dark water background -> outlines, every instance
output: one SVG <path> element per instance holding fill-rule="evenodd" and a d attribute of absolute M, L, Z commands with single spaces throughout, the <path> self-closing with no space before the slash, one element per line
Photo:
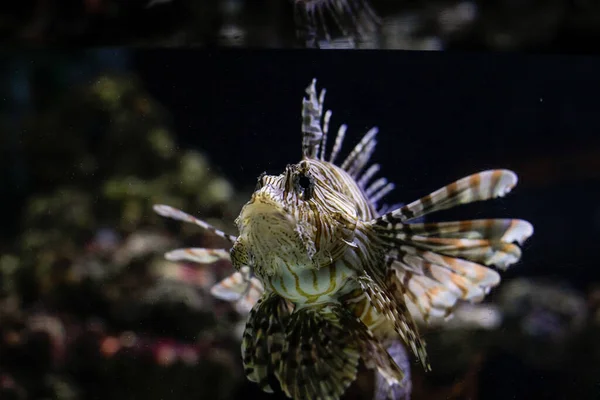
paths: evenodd
<path fill-rule="evenodd" d="M 591 56 L 394 52 L 229 51 L 100 49 L 83 51 L 5 51 L 1 55 L 2 102 L 1 209 L 1 251 L 14 252 L 16 239 L 22 230 L 27 198 L 37 193 L 51 191 L 55 182 L 41 182 L 31 158 L 27 154 L 28 120 L 50 108 L 75 87 L 93 84 L 102 74 L 117 74 L 138 82 L 163 109 L 167 126 L 173 132 L 178 149 L 196 149 L 206 154 L 214 172 L 224 175 L 237 190 L 251 190 L 258 175 L 264 171 L 275 173 L 300 157 L 300 110 L 305 88 L 315 76 L 319 87 L 327 88 L 326 107 L 333 111 L 332 131 L 343 123 L 349 124 L 345 150 L 373 125 L 380 127 L 379 144 L 374 158 L 381 163 L 383 174 L 398 185 L 391 197 L 394 201 L 408 202 L 468 174 L 490 168 L 510 168 L 519 175 L 520 181 L 509 197 L 438 214 L 440 219 L 496 217 L 518 217 L 532 222 L 536 234 L 525 244 L 523 260 L 503 275 L 506 282 L 523 277 L 541 277 L 588 294 L 599 284 L 597 251 L 600 234 L 600 104 L 600 57 Z M 575 395 L 582 386 L 578 381 L 566 381 L 561 370 L 546 371 L 526 366 L 518 355 L 491 357 L 480 374 L 480 399 L 525 398 L 532 393 L 545 393 L 548 398 L 563 398 L 566 389 Z M 79 134 L 89 136 L 87 152 L 96 153 L 94 145 L 104 134 L 102 126 L 91 126 Z M 114 152 L 135 154 L 136 150 L 126 139 L 114 141 Z M 44 135 L 49 142 L 67 140 L 65 134 L 50 127 Z M 594 368 L 597 357 L 586 360 L 584 348 L 579 368 Z M 62 156 L 49 150 L 43 156 L 50 166 Z M 580 398 L 594 398 L 588 386 Z M 110 155 L 98 161 L 110 165 Z M 67 167 L 63 175 L 66 182 L 71 172 Z M 145 379 L 134 374 L 130 379 Z M 589 348 L 590 355 L 599 350 Z"/>
<path fill-rule="evenodd" d="M 513 195 L 499 201 L 474 206 L 463 214 L 517 216 L 533 222 L 537 232 L 525 250 L 526 265 L 514 269 L 537 274 L 557 273 L 580 285 L 587 284 L 596 262 L 590 257 L 600 237 L 600 184 L 600 126 L 596 117 L 600 102 L 596 95 L 600 88 L 599 59 L 594 57 L 491 54 L 486 55 L 395 52 L 363 53 L 319 53 L 284 51 L 278 53 L 244 52 L 201 53 L 165 51 L 135 53 L 134 64 L 150 89 L 173 114 L 173 120 L 182 145 L 197 146 L 206 150 L 216 165 L 239 186 L 250 184 L 261 171 L 278 172 L 299 154 L 299 105 L 306 83 L 314 77 L 328 90 L 326 105 L 334 111 L 332 124 L 349 124 L 348 143 L 357 139 L 372 126 L 380 127 L 380 142 L 376 155 L 389 178 L 398 184 L 393 197 L 399 201 L 411 201 L 471 172 L 492 168 L 510 168 L 522 178 Z M 571 208 L 588 211 L 588 217 L 579 217 Z"/>

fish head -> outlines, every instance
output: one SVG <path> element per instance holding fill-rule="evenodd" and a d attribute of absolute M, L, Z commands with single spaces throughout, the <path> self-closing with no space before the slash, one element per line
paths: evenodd
<path fill-rule="evenodd" d="M 273 275 L 283 267 L 305 268 L 318 268 L 330 264 L 340 257 L 353 239 L 357 221 L 357 212 L 353 202 L 335 189 L 319 171 L 310 160 L 304 160 L 297 164 L 288 165 L 281 175 L 261 175 L 249 202 L 245 204 L 236 220 L 239 235 L 231 251 L 231 257 L 235 267 L 240 268 L 244 265 L 251 266 L 258 275 Z"/>

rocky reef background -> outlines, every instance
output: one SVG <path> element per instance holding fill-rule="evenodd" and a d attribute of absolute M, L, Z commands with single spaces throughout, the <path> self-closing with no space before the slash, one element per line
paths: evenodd
<path fill-rule="evenodd" d="M 247 115 L 243 109 L 250 101 L 276 106 L 277 98 L 242 92 L 236 84 L 214 88 L 192 85 L 187 96 L 171 76 L 144 68 L 152 58 L 132 51 L 107 49 L 72 52 L 3 53 L 0 57 L 0 173 L 2 178 L 0 256 L 0 399 L 193 399 L 284 398 L 263 394 L 243 377 L 239 355 L 240 324 L 244 322 L 231 305 L 210 297 L 208 287 L 232 271 L 226 263 L 205 267 L 167 262 L 162 255 L 167 250 L 182 246 L 219 247 L 225 244 L 191 226 L 162 219 L 152 213 L 151 204 L 163 202 L 199 215 L 227 232 L 254 183 L 241 168 L 278 168 L 278 162 L 265 158 L 263 141 L 279 146 L 274 140 L 293 144 L 282 153 L 287 157 L 300 151 L 288 128 L 299 125 L 300 96 L 308 80 L 297 87 L 286 85 L 293 94 L 290 122 L 275 111 Z M 495 209 L 532 220 L 542 239 L 525 249 L 524 267 L 512 272 L 484 305 L 462 307 L 451 323 L 424 328 L 434 372 L 424 375 L 414 362 L 412 370 L 413 399 L 450 399 L 563 398 L 597 399 L 600 394 L 600 282 L 591 275 L 571 277 L 582 270 L 577 260 L 568 268 L 558 268 L 563 260 L 545 247 L 551 238 L 573 236 L 568 232 L 543 233 L 544 217 L 564 228 L 563 213 L 523 215 L 542 189 L 565 191 L 560 173 L 552 174 L 538 153 L 520 165 L 504 153 L 496 155 L 496 161 L 518 166 L 524 182 L 512 197 L 520 197 Z M 185 129 L 177 110 L 184 108 L 199 118 L 210 119 L 211 107 L 226 107 L 230 117 L 240 119 L 248 130 L 227 133 L 203 129 Z M 219 136 L 243 135 L 256 165 L 235 160 L 233 149 L 213 150 Z M 372 392 L 372 376 L 365 372 L 344 398 L 365 400 Z M 410 171 L 415 177 L 406 180 L 409 192 L 446 182 L 413 183 L 429 175 Z M 235 54 L 219 62 L 226 74 L 239 76 L 240 67 L 233 67 Z M 328 81 L 321 82 L 329 90 L 335 119 L 342 93 L 336 94 Z M 362 117 L 338 111 L 352 127 L 362 128 Z M 578 156 L 569 177 L 577 176 L 587 159 Z M 196 75 L 174 67 L 174 73 L 191 83 Z M 589 170 L 580 187 L 595 181 L 598 175 Z M 256 120 L 265 120 L 273 128 L 261 130 Z M 178 67 L 176 57 L 157 56 Z M 216 92 L 223 93 L 219 104 L 209 97 Z M 580 153 L 565 146 L 563 157 Z M 215 85 L 226 85 L 227 77 L 220 76 Z M 480 168 L 468 157 L 468 168 Z M 443 141 L 443 133 L 435 134 L 431 138 Z M 274 82 L 263 90 L 273 92 Z M 388 154 L 383 146 L 377 156 Z M 538 266 L 534 274 L 528 262 Z M 392 173 L 397 181 L 404 175 Z"/>
<path fill-rule="evenodd" d="M 229 46 L 281 48 L 303 47 L 307 44 L 296 41 L 292 0 L 73 0 L 65 1 L 47 0 L 26 0 L 18 2 L 3 2 L 0 6 L 0 39 L 6 44 L 128 45 L 145 46 Z M 373 7 L 383 20 L 379 33 L 360 38 L 339 35 L 323 47 L 446 50 L 460 49 L 477 50 L 526 50 L 560 52 L 598 52 L 600 33 L 600 5 L 594 1 L 552 0 L 548 1 L 474 0 L 371 0 Z"/>

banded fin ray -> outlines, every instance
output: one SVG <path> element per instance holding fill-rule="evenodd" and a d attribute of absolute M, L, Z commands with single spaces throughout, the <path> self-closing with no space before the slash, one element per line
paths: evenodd
<path fill-rule="evenodd" d="M 351 176 L 356 177 L 358 168 L 362 168 L 366 164 L 373 153 L 376 143 L 376 136 L 378 132 L 378 128 L 372 127 L 355 146 L 350 153 L 342 163 L 341 168 L 347 171 Z"/>
<path fill-rule="evenodd" d="M 376 339 L 372 331 L 358 318 L 350 315 L 346 312 L 346 316 L 344 325 L 348 327 L 353 333 L 360 346 L 361 354 L 366 366 L 371 369 L 375 369 L 378 373 L 378 376 L 382 377 L 389 386 L 400 385 L 405 381 L 406 373 L 404 369 L 400 367 L 379 340 Z"/>
<path fill-rule="evenodd" d="M 348 171 L 351 176 L 356 180 L 360 176 L 367 166 L 374 152 L 377 142 L 374 138 L 366 144 L 364 148 L 354 161 L 349 167 Z M 369 134 L 369 132 L 379 128 L 372 128 L 365 136 Z"/>
<path fill-rule="evenodd" d="M 400 383 L 404 377 L 404 372 L 396 364 L 393 359 L 365 325 L 341 306 L 336 304 L 330 304 L 320 307 L 308 307 L 300 309 L 291 315 L 286 332 L 286 340 L 282 356 L 288 361 L 280 364 L 277 376 L 285 393 L 295 399 L 338 399 L 355 379 L 358 367 L 358 361 L 362 357 L 367 367 L 375 369 L 391 384 Z"/>
<path fill-rule="evenodd" d="M 323 124 L 322 128 L 323 134 L 320 145 L 320 155 L 319 157 L 321 161 L 325 161 L 325 157 L 327 141 L 327 138 L 329 130 L 329 125 L 332 114 L 332 111 L 328 110 L 327 110 L 324 117 Z"/>
<path fill-rule="evenodd" d="M 320 95 L 317 97 L 316 84 L 316 79 L 313 79 L 310 86 L 306 90 L 307 98 L 303 98 L 302 107 L 302 153 L 304 158 L 315 159 L 319 154 L 319 150 L 324 137 L 324 133 L 321 124 L 321 119 L 323 112 L 323 104 L 326 90 L 322 88 Z"/>
<path fill-rule="evenodd" d="M 409 240 L 414 236 L 445 238 L 456 239 L 462 238 L 467 239 L 484 239 L 509 243 L 517 242 L 520 245 L 533 234 L 533 227 L 529 222 L 518 219 L 480 219 L 474 220 L 439 222 L 396 224 L 393 231 L 388 231 L 383 234 L 393 235 L 397 238 L 403 240 Z"/>
<path fill-rule="evenodd" d="M 395 184 L 390 182 L 389 182 L 382 188 L 374 193 L 369 199 L 372 204 L 376 206 L 382 198 L 386 196 L 392 191 L 395 189 Z"/>
<path fill-rule="evenodd" d="M 237 237 L 233 235 L 230 235 L 220 230 L 208 223 L 182 211 L 170 206 L 166 205 L 154 205 L 153 208 L 156 213 L 164 217 L 167 217 L 172 219 L 190 223 L 192 223 L 228 241 L 233 244 L 236 241 Z"/>
<path fill-rule="evenodd" d="M 504 270 L 519 260 L 522 254 L 518 245 L 509 242 L 523 243 L 534 231 L 529 222 L 518 220 L 477 220 L 457 222 L 397 225 L 398 229 L 380 233 L 380 237 L 386 242 L 390 248 L 388 264 L 394 272 L 393 281 L 403 289 L 405 295 L 419 310 L 426 321 L 430 317 L 449 317 L 458 300 L 477 302 L 482 300 L 492 288 L 500 283 L 500 274 L 487 266 L 492 265 Z M 417 231 L 420 235 L 412 235 Z"/>
<path fill-rule="evenodd" d="M 370 198 L 372 195 L 383 187 L 389 182 L 386 178 L 379 178 L 366 188 L 364 192 L 366 196 Z"/>
<path fill-rule="evenodd" d="M 394 291 L 396 288 L 392 285 L 385 285 L 389 288 L 385 288 L 375 282 L 371 277 L 364 275 L 356 279 L 368 297 L 370 302 L 380 314 L 384 315 L 389 321 L 393 323 L 395 331 L 399 334 L 402 339 L 411 349 L 414 354 L 426 370 L 431 369 L 427 359 L 427 354 L 424 342 L 420 338 L 417 326 L 412 317 L 408 309 L 402 296 L 395 296 Z M 388 271 L 388 275 L 392 274 L 392 271 Z M 388 277 L 385 281 L 390 282 Z"/>
<path fill-rule="evenodd" d="M 533 233 L 533 227 L 529 222 L 517 219 L 482 219 L 480 220 L 457 221 L 434 223 L 395 223 L 384 228 L 376 227 L 377 235 L 391 247 L 406 246 L 432 251 L 447 256 L 461 258 L 485 265 L 494 265 L 498 268 L 505 269 L 519 260 L 521 256 L 521 250 L 515 243 L 522 245 Z"/>
<path fill-rule="evenodd" d="M 518 179 L 514 172 L 507 170 L 488 170 L 465 177 L 450 184 L 422 198 L 384 215 L 372 221 L 373 225 L 389 229 L 393 228 L 394 224 L 406 222 L 430 213 L 477 201 L 481 201 L 504 196 L 517 184 Z"/>
<path fill-rule="evenodd" d="M 518 261 L 521 256 L 521 249 L 512 242 L 521 244 L 533 234 L 533 227 L 529 222 L 516 219 L 495 219 L 430 223 L 408 223 L 407 221 L 429 213 L 474 201 L 485 200 L 506 194 L 517 183 L 517 177 L 513 172 L 505 170 L 494 170 L 475 174 L 457 181 L 423 198 L 384 215 L 369 222 L 377 236 L 381 240 L 391 249 L 406 245 L 448 256 L 467 260 L 485 265 L 494 265 L 498 268 L 504 269 Z"/>
<path fill-rule="evenodd" d="M 401 246 L 399 250 L 398 255 L 394 256 L 394 260 L 402 263 L 407 270 L 423 275 L 429 276 L 433 279 L 442 282 L 446 279 L 441 277 L 442 272 L 437 274 L 432 268 L 437 267 L 442 268 L 467 280 L 472 284 L 480 286 L 484 288 L 490 288 L 495 286 L 500 282 L 500 277 L 497 272 L 478 263 L 463 259 L 448 256 L 430 251 L 418 249 L 410 246 Z M 462 287 L 461 293 L 464 300 L 470 300 L 470 296 L 466 295 L 469 291 L 467 287 Z"/>
<path fill-rule="evenodd" d="M 391 205 L 387 204 L 382 204 L 377 212 L 378 215 L 382 215 L 392 210 L 398 209 L 404 205 L 404 203 L 396 203 Z M 420 218 L 419 220 L 423 219 L 424 218 Z"/>
<path fill-rule="evenodd" d="M 450 316 L 458 300 L 480 302 L 490 290 L 500 282 L 500 274 L 486 266 L 494 265 L 497 269 L 505 269 L 518 261 L 522 255 L 520 247 L 533 233 L 533 227 L 529 222 L 517 219 L 485 219 L 461 221 L 418 223 L 407 222 L 426 214 L 475 201 L 485 200 L 505 195 L 516 185 L 517 177 L 513 172 L 506 170 L 491 170 L 472 175 L 459 180 L 416 201 L 371 221 L 375 233 L 388 249 L 388 266 L 393 272 L 388 282 L 399 289 L 395 294 L 396 298 L 404 297 L 418 309 L 426 321 L 430 317 L 446 317 Z"/>
<path fill-rule="evenodd" d="M 250 312 L 243 335 L 242 344 L 242 355 L 245 374 L 249 380 L 258 384 L 264 392 L 273 393 L 271 383 L 275 378 L 275 374 L 280 366 L 282 358 L 282 352 L 285 342 L 285 327 L 288 323 L 289 317 L 289 311 L 283 299 L 275 294 L 264 294 Z"/>
<path fill-rule="evenodd" d="M 176 249 L 165 253 L 165 259 L 172 261 L 187 261 L 202 264 L 211 264 L 221 260 L 231 261 L 229 250 L 221 249 L 197 248 L 182 248 L 180 249 Z"/>
<path fill-rule="evenodd" d="M 243 315 L 247 315 L 265 292 L 263 285 L 260 280 L 250 275 L 250 268 L 244 265 L 240 270 L 233 273 L 211 287 L 210 291 L 213 296 L 222 300 L 235 303 L 235 307 L 237 312 Z"/>
<path fill-rule="evenodd" d="M 395 262 L 391 265 L 394 273 L 390 279 L 392 286 L 402 289 L 395 293 L 396 297 L 403 297 L 413 305 L 415 309 L 419 311 L 423 319 L 427 322 L 432 317 L 436 318 L 441 317 L 445 318 L 450 316 L 456 305 L 457 301 L 461 296 L 453 290 L 425 273 L 419 273 L 412 270 L 406 264 Z M 483 295 L 483 290 L 476 286 L 469 285 L 469 291 L 473 296 L 478 295 Z M 450 287 L 458 287 L 453 282 Z"/>
<path fill-rule="evenodd" d="M 323 161 L 325 160 L 327 138 L 332 114 L 330 110 L 326 111 L 323 118 L 323 105 L 326 92 L 324 88 L 317 96 L 316 83 L 314 78 L 311 83 L 306 89 L 307 98 L 303 99 L 302 147 L 303 156 L 307 158 L 318 158 Z M 378 127 L 371 127 L 364 135 L 341 164 L 340 167 L 350 174 L 354 178 L 360 181 L 359 185 L 362 189 L 372 177 L 381 168 L 377 164 L 367 167 L 376 147 L 377 141 Z M 334 164 L 341 149 L 347 128 L 347 125 L 341 125 L 336 135 L 334 145 L 329 158 L 329 163 Z M 376 202 L 395 187 L 391 184 L 383 192 L 374 194 Z M 366 169 L 365 174 L 361 173 Z"/>
<path fill-rule="evenodd" d="M 432 238 L 421 236 L 413 236 L 410 241 L 405 242 L 416 248 L 432 251 L 439 254 L 464 259 L 485 265 L 493 265 L 500 269 L 504 270 L 519 260 L 522 253 L 520 247 L 514 244 L 494 240 L 476 239 L 446 238 Z M 403 245 L 403 242 L 398 243 Z"/>
<path fill-rule="evenodd" d="M 379 172 L 380 168 L 381 168 L 379 164 L 372 164 L 360 177 L 357 182 L 357 183 L 360 188 L 364 189 L 368 183 L 377 172 Z"/>
<path fill-rule="evenodd" d="M 294 312 L 291 316 L 286 329 L 284 349 L 282 355 L 286 361 L 281 363 L 276 374 L 282 389 L 288 397 L 300 400 L 305 399 L 338 399 L 356 377 L 360 355 L 356 344 L 347 333 L 338 316 L 334 314 L 325 314 L 310 308 L 304 308 Z"/>
<path fill-rule="evenodd" d="M 243 266 L 240 270 L 233 273 L 211 287 L 210 292 L 213 296 L 221 300 L 235 303 L 234 306 L 237 312 L 243 315 L 247 314 L 257 302 L 264 292 L 264 288 L 260 280 L 252 276 L 249 266 Z M 222 249 L 190 248 L 183 248 L 170 251 L 165 254 L 165 258 L 170 261 L 187 261 L 202 264 L 210 264 L 222 260 L 230 261 L 229 251 Z"/>
<path fill-rule="evenodd" d="M 347 130 L 347 126 L 343 124 L 339 128 L 335 139 L 334 146 L 331 153 L 329 161 L 329 163 L 334 164 L 341 149 L 342 144 L 345 137 L 345 134 Z"/>

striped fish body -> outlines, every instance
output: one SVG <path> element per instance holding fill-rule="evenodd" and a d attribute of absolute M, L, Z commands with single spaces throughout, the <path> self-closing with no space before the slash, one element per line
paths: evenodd
<path fill-rule="evenodd" d="M 289 265 L 284 266 L 282 271 L 263 280 L 265 286 L 268 290 L 273 292 L 291 302 L 297 307 L 322 304 L 337 300 L 341 292 L 343 293 L 352 287 L 352 278 L 356 275 L 355 271 L 348 269 L 342 262 L 336 262 L 332 264 L 318 269 L 309 269 L 296 267 Z"/>
<path fill-rule="evenodd" d="M 262 176 L 259 180 L 258 189 L 242 210 L 237 222 L 240 233 L 232 248 L 232 260 L 235 266 L 249 265 L 267 290 L 274 292 L 291 302 L 297 307 L 339 301 L 340 295 L 349 293 L 358 287 L 355 279 L 363 270 L 363 263 L 380 264 L 385 262 L 383 247 L 371 247 L 368 238 L 359 225 L 360 221 L 370 220 L 375 214 L 373 207 L 353 178 L 344 170 L 328 162 L 308 159 L 295 166 L 288 166 L 285 173 L 279 176 Z M 309 181 L 310 188 L 304 189 L 297 184 L 304 179 Z M 311 190 L 310 199 L 302 200 L 306 190 Z"/>
<path fill-rule="evenodd" d="M 396 344 L 400 338 L 428 370 L 425 347 L 413 318 L 415 312 L 424 320 L 450 316 L 458 301 L 480 301 L 500 281 L 499 274 L 488 266 L 504 269 L 521 258 L 520 245 L 534 232 L 529 222 L 513 219 L 490 219 L 433 223 L 417 222 L 422 216 L 458 205 L 504 196 L 517 184 L 516 174 L 506 170 L 483 171 L 456 181 L 420 199 L 401 207 L 380 206 L 378 202 L 395 187 L 384 178 L 372 180 L 380 166 L 367 164 L 375 148 L 377 129 L 371 129 L 339 165 L 335 163 L 347 127 L 341 125 L 328 160 L 324 157 L 331 111 L 323 112 L 324 90 L 318 95 L 313 81 L 303 102 L 302 159 L 298 164 L 288 165 L 280 176 L 261 174 L 254 193 L 236 220 L 239 236 L 229 235 L 181 211 L 162 205 L 154 207 L 159 214 L 199 225 L 232 243 L 231 251 L 204 249 L 179 249 L 168 253 L 166 258 L 207 263 L 226 258 L 230 260 L 237 271 L 211 289 L 215 296 L 235 302 L 238 310 L 249 311 L 242 342 L 242 357 L 247 377 L 269 393 L 275 383 L 290 397 L 297 399 L 338 399 L 356 377 L 359 359 L 378 373 L 377 396 L 408 393 L 406 363 Z"/>

